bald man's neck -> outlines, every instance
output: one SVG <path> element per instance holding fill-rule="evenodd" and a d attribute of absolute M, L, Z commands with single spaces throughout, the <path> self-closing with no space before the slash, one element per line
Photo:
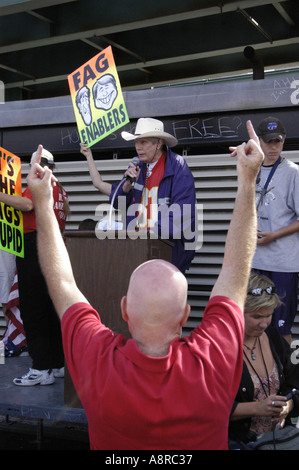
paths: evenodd
<path fill-rule="evenodd" d="M 177 334 L 173 335 L 169 339 L 169 340 L 162 343 L 160 340 L 156 343 L 151 340 L 151 341 L 142 342 L 137 340 L 138 339 L 133 338 L 141 352 L 146 355 L 152 357 L 163 357 L 168 355 L 170 343 L 176 338 L 180 338 L 180 333 Z"/>

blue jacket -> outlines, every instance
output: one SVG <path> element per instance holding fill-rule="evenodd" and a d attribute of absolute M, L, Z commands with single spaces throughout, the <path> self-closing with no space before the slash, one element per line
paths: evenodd
<path fill-rule="evenodd" d="M 165 171 L 158 189 L 158 219 L 154 231 L 163 239 L 167 238 L 173 243 L 172 254 L 172 263 L 176 266 L 183 272 L 188 269 L 195 254 L 195 239 L 197 231 L 196 208 L 196 198 L 194 180 L 193 176 L 184 158 L 174 153 L 168 147 L 166 156 Z M 114 203 L 114 207 L 118 208 L 118 196 L 125 196 L 126 200 L 126 209 L 133 204 L 141 203 L 142 193 L 144 187 L 146 171 L 146 164 L 140 161 L 140 174 L 133 190 L 128 193 L 123 192 L 122 185 L 118 190 Z M 137 210 L 135 214 L 127 214 L 126 221 L 126 227 L 136 218 Z M 111 201 L 119 183 L 115 183 L 112 187 L 110 198 Z M 169 219 L 169 224 L 164 222 Z M 172 206 L 173 211 L 168 208 Z M 190 245 L 186 248 L 186 243 Z M 182 205 L 186 205 L 185 209 Z"/>

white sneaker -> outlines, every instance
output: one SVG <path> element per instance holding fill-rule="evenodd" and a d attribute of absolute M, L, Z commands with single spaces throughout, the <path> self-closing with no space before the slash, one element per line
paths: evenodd
<path fill-rule="evenodd" d="M 53 371 L 54 377 L 59 378 L 63 378 L 64 376 L 64 367 L 60 368 L 53 368 Z"/>
<path fill-rule="evenodd" d="M 43 370 L 38 370 L 30 368 L 28 373 L 20 377 L 13 379 L 13 383 L 16 385 L 23 386 L 31 386 L 39 384 L 42 385 L 49 385 L 55 382 L 55 380 L 53 372 L 51 369 Z"/>

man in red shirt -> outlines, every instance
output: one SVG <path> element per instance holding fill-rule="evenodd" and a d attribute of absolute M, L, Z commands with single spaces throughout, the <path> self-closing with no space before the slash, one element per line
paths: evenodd
<path fill-rule="evenodd" d="M 186 338 L 181 338 L 181 329 L 188 317 L 190 308 L 187 302 L 187 282 L 183 274 L 171 264 L 161 260 L 153 260 L 139 266 L 132 274 L 127 294 L 121 301 L 121 314 L 128 323 L 132 338 L 128 339 L 114 333 L 102 324 L 99 315 L 89 304 L 75 284 L 67 251 L 58 236 L 58 226 L 53 213 L 52 194 L 53 177 L 50 171 L 35 164 L 27 179 L 35 201 L 37 220 L 40 261 L 50 293 L 61 321 L 66 360 L 77 391 L 86 412 L 89 425 L 90 445 L 92 449 L 189 449 L 227 449 L 227 437 L 229 415 L 242 372 L 243 308 L 256 237 L 255 180 L 263 155 L 252 125 L 248 122 L 249 142 L 234 149 L 231 156 L 238 155 L 238 189 L 233 215 L 227 237 L 223 266 L 214 287 L 201 324 Z"/>

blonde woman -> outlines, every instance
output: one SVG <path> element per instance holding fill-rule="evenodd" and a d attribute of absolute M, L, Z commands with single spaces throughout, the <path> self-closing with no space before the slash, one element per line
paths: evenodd
<path fill-rule="evenodd" d="M 282 426 L 289 421 L 290 416 L 298 416 L 299 409 L 295 399 L 286 400 L 286 396 L 294 388 L 299 388 L 299 367 L 291 363 L 291 349 L 286 340 L 270 325 L 274 309 L 280 305 L 281 301 L 277 295 L 274 283 L 265 276 L 254 273 L 250 276 L 245 306 L 245 332 L 243 346 L 243 370 L 242 377 L 231 415 L 230 428 L 230 440 L 248 443 L 262 433 L 273 430 L 276 426 Z"/>

